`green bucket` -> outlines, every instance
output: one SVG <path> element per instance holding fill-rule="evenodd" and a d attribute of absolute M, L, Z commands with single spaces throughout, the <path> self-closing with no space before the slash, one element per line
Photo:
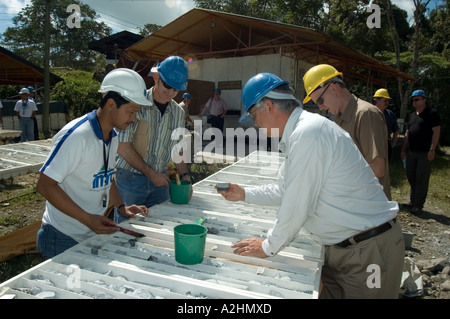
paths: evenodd
<path fill-rule="evenodd" d="M 205 248 L 205 244 L 207 232 L 207 228 L 201 225 L 206 219 L 201 219 L 193 224 L 187 224 L 179 225 L 174 228 L 175 259 L 179 263 L 187 265 L 191 265 L 201 263 L 203 260 Z"/>
<path fill-rule="evenodd" d="M 188 204 L 190 199 L 191 183 L 187 181 L 183 180 L 180 181 L 182 185 L 178 185 L 176 181 L 174 180 L 169 180 L 169 185 L 170 201 L 175 204 Z"/>

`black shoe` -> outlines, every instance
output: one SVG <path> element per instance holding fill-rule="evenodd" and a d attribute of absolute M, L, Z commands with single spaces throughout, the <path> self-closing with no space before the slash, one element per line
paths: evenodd
<path fill-rule="evenodd" d="M 421 214 L 423 212 L 422 208 L 415 206 L 413 208 L 412 206 L 411 212 L 415 214 Z"/>

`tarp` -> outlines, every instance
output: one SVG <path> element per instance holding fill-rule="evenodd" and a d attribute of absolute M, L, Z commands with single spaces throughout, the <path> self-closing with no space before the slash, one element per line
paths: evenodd
<path fill-rule="evenodd" d="M 32 83 L 44 83 L 44 69 L 14 53 L 0 46 L 0 84 L 4 85 L 23 84 L 28 85 Z M 49 76 L 50 83 L 54 85 L 64 79 L 50 72 Z"/>
<path fill-rule="evenodd" d="M 0 261 L 6 261 L 20 255 L 27 253 L 37 253 L 36 240 L 37 232 L 41 225 L 41 220 L 19 229 L 4 236 L 0 238 Z"/>
<path fill-rule="evenodd" d="M 320 31 L 295 25 L 282 23 L 246 16 L 204 9 L 194 8 L 140 41 L 127 48 L 121 56 L 121 60 L 130 60 L 130 63 L 141 62 L 140 68 L 145 62 L 151 66 L 171 55 L 178 55 L 184 57 L 190 64 L 199 59 L 228 58 L 279 53 L 289 57 L 294 56 L 297 60 L 304 61 L 313 65 L 324 63 L 330 64 L 343 73 L 345 78 L 351 77 L 356 78 L 365 83 L 370 82 L 384 86 L 388 79 L 400 77 L 408 81 L 416 82 L 415 78 L 398 70 L 394 67 L 356 50 Z M 143 76 L 148 75 L 138 71 Z"/>

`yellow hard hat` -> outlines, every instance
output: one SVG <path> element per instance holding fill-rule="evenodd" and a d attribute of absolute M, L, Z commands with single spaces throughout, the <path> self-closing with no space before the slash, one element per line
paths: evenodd
<path fill-rule="evenodd" d="M 389 99 L 391 99 L 387 90 L 388 89 L 380 88 L 382 89 L 378 89 L 375 93 L 373 97 L 375 98 L 378 97 Z"/>
<path fill-rule="evenodd" d="M 336 76 L 343 76 L 342 73 L 337 71 L 333 66 L 326 64 L 321 64 L 313 67 L 306 72 L 303 79 L 306 95 L 305 100 L 304 98 L 303 103 L 307 103 L 311 99 L 309 95 L 313 92 L 322 84 Z"/>

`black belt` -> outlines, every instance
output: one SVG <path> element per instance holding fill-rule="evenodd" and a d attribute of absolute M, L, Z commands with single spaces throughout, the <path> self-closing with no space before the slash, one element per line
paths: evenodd
<path fill-rule="evenodd" d="M 336 244 L 337 246 L 342 247 L 346 247 L 353 244 L 353 240 L 355 244 L 368 239 L 378 235 L 392 228 L 390 221 L 387 222 L 379 226 L 367 231 L 358 234 L 341 242 Z M 391 220 L 395 223 L 396 222 L 396 218 L 395 218 Z"/>

